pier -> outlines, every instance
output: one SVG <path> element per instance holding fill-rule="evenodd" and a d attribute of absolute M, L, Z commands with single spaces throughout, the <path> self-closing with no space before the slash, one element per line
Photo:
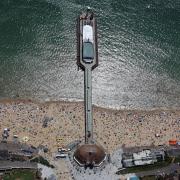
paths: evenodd
<path fill-rule="evenodd" d="M 84 71 L 84 102 L 85 124 L 85 144 L 83 144 L 79 145 L 79 146 L 74 153 L 74 159 L 77 163 L 79 166 L 83 166 L 86 168 L 88 167 L 92 169 L 94 167 L 99 167 L 103 165 L 103 163 L 106 159 L 106 154 L 102 146 L 98 145 L 97 144 L 93 138 L 93 124 L 92 101 L 92 70 L 94 70 L 98 65 L 97 33 L 97 29 L 96 20 L 93 12 L 89 9 L 87 11 L 83 13 L 78 17 L 77 24 L 77 63 L 78 67 Z"/>

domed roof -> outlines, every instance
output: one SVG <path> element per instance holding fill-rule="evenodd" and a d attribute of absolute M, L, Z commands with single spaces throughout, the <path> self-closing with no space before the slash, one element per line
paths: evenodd
<path fill-rule="evenodd" d="M 106 155 L 104 149 L 102 147 L 95 144 L 85 144 L 80 146 L 79 146 L 75 152 L 74 154 L 74 158 L 78 163 L 79 164 L 82 166 L 99 166 L 103 160 L 104 160 Z"/>

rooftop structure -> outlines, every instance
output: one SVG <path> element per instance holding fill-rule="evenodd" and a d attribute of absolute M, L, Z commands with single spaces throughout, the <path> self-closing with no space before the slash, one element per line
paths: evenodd
<path fill-rule="evenodd" d="M 91 166 L 89 167 L 98 166 L 102 166 L 100 165 L 104 162 L 101 160 L 105 160 L 106 156 L 105 157 L 105 153 L 102 147 L 98 146 L 95 144 L 86 144 L 82 145 L 78 148 L 77 149 L 74 155 L 74 158 L 77 163 L 81 166 L 88 166 L 86 167 Z"/>
<path fill-rule="evenodd" d="M 145 150 L 137 153 L 133 153 L 134 164 L 138 166 L 138 165 L 153 164 L 155 162 L 157 162 L 156 158 L 154 157 L 150 150 Z"/>
<path fill-rule="evenodd" d="M 95 69 L 98 65 L 98 54 L 97 35 L 97 25 L 95 16 L 93 12 L 89 9 L 88 10 L 80 15 L 77 20 L 77 63 L 78 67 L 85 71 L 85 68 L 89 68 L 91 70 Z"/>
<path fill-rule="evenodd" d="M 145 149 L 137 152 L 125 153 L 122 155 L 122 161 L 123 167 L 129 167 L 138 166 L 142 165 L 153 164 L 159 160 L 164 160 L 165 156 L 165 154 L 164 150 L 154 149 Z"/>

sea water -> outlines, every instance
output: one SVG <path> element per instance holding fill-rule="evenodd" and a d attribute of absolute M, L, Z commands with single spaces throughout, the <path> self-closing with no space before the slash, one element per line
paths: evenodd
<path fill-rule="evenodd" d="M 43 100 L 83 100 L 83 72 L 77 70 L 76 61 L 76 19 L 80 12 L 90 6 L 96 14 L 98 29 L 99 65 L 93 72 L 93 103 L 100 106 L 120 108 L 151 108 L 166 107 L 168 108 L 180 106 L 180 0 L 174 0 L 86 0 L 0 0 L 0 98 L 27 98 Z"/>

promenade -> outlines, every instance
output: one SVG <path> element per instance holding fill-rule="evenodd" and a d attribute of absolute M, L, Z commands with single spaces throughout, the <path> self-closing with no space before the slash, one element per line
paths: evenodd
<path fill-rule="evenodd" d="M 23 161 L 24 162 L 18 161 L 0 161 L 0 171 L 10 170 L 15 169 L 35 169 L 39 168 L 37 167 L 37 163 L 33 162 Z"/>

